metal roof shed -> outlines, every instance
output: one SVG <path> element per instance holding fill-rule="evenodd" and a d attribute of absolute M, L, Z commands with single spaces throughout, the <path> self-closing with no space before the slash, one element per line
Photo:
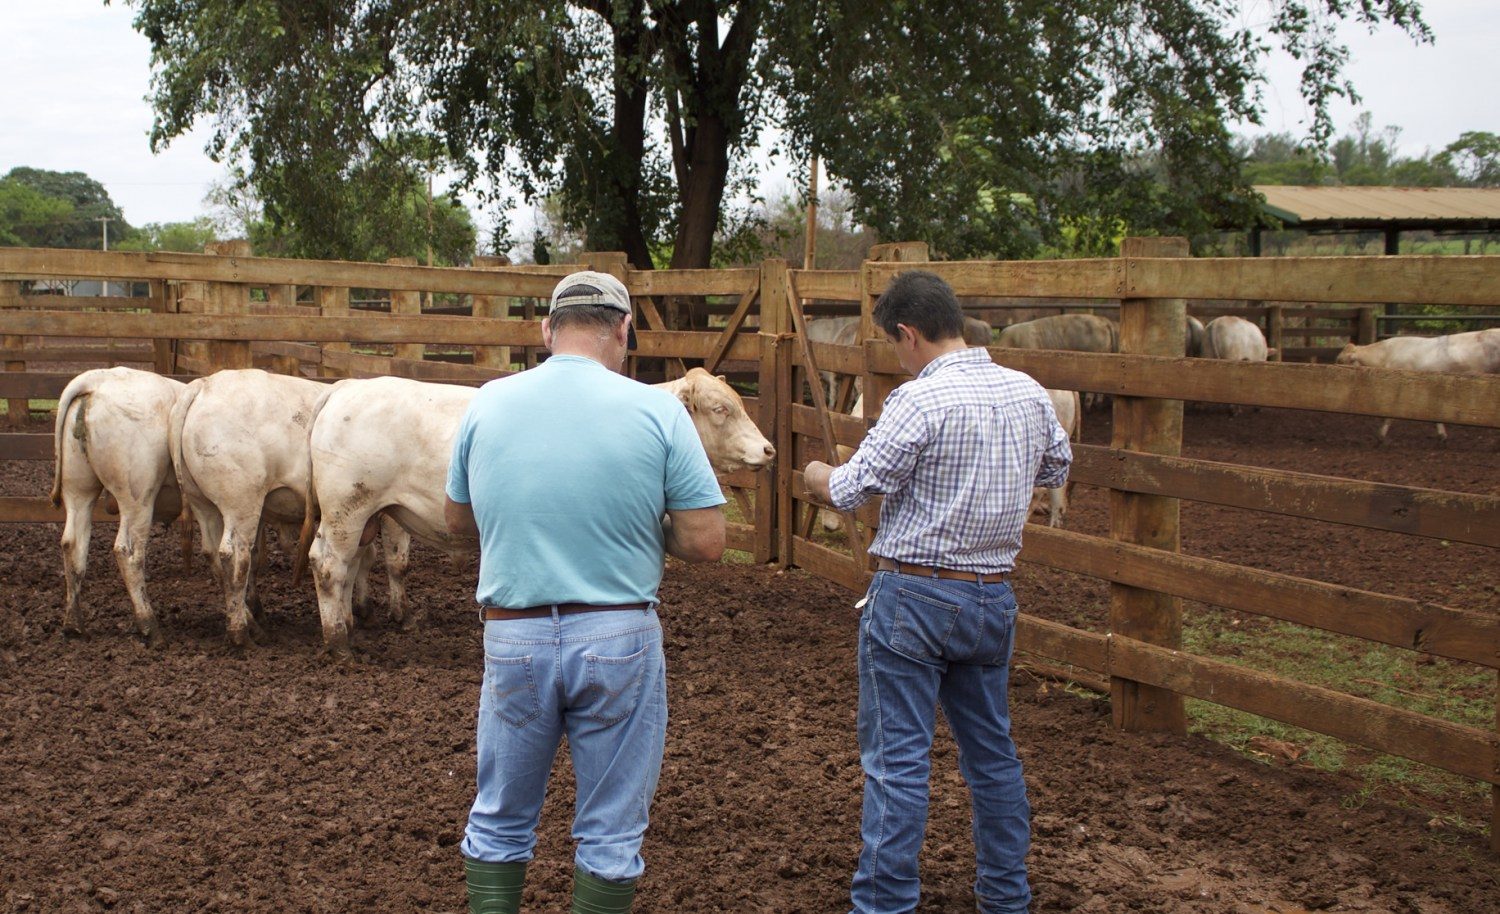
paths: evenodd
<path fill-rule="evenodd" d="M 1264 213 L 1281 221 L 1285 227 L 1315 232 L 1352 231 L 1383 231 L 1386 255 L 1398 253 L 1400 231 L 1423 230 L 1442 232 L 1500 232 L 1500 188 L 1430 188 L 1426 187 L 1254 185 L 1254 189 L 1265 198 Z M 1252 255 L 1261 255 L 1261 226 L 1256 226 L 1251 233 Z"/>

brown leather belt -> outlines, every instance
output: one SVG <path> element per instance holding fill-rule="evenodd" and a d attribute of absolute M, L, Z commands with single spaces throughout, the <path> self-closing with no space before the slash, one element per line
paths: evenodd
<path fill-rule="evenodd" d="M 555 607 L 559 615 L 565 615 L 605 611 L 640 611 L 649 609 L 652 604 L 643 602 L 629 604 L 603 605 L 576 603 L 566 603 L 538 606 L 516 609 L 488 606 L 483 607 L 482 616 L 485 621 L 498 621 L 550 617 Z"/>
<path fill-rule="evenodd" d="M 935 577 L 945 579 L 971 581 L 981 584 L 1001 583 L 1007 580 L 1008 572 L 985 573 L 929 567 L 899 562 L 885 558 L 878 558 L 877 569 L 884 571 L 891 571 L 902 574 L 924 577 Z"/>

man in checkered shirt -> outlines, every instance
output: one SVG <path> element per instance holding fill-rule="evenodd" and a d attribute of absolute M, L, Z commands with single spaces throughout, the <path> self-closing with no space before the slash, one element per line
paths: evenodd
<path fill-rule="evenodd" d="M 983 914 L 1025 912 L 1030 900 L 1024 860 L 1029 846 L 1029 811 L 1020 762 L 1011 739 L 1007 689 L 1017 605 L 1007 578 L 1014 566 L 1034 486 L 1061 487 L 1071 462 L 1069 442 L 1044 389 L 1027 375 L 995 365 L 985 349 L 966 347 L 962 313 L 951 287 L 931 273 L 913 271 L 899 275 L 875 305 L 873 319 L 894 345 L 901 367 L 916 377 L 891 393 L 877 422 L 849 462 L 837 469 L 815 461 L 805 470 L 808 492 L 842 510 L 851 511 L 875 495 L 884 495 L 879 530 L 869 550 L 879 561 L 860 618 L 858 733 L 865 779 L 862 824 L 863 846 L 851 891 L 855 914 L 913 912 L 919 900 L 918 857 L 926 825 L 931 742 L 939 703 L 958 744 L 960 769 L 971 790 L 977 860 L 976 903 Z"/>

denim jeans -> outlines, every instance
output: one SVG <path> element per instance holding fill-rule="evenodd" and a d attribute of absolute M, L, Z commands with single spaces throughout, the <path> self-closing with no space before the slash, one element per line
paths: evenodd
<path fill-rule="evenodd" d="M 639 853 L 660 771 L 667 721 L 665 669 L 660 626 L 655 610 L 605 611 L 558 616 L 555 610 L 550 618 L 485 622 L 485 666 L 477 729 L 477 791 L 461 849 L 466 858 L 486 862 L 520 862 L 533 857 L 538 822 L 555 754 L 562 736 L 567 735 L 577 788 L 573 836 L 578 843 L 575 864 L 601 880 L 620 881 L 639 878 L 645 866 Z"/>
<path fill-rule="evenodd" d="M 971 793 L 978 876 L 974 887 L 978 911 L 990 914 L 1026 912 L 1030 899 L 1024 860 L 1029 847 L 1029 810 L 1021 768 L 1010 734 L 1008 675 L 1017 609 L 1011 586 L 919 577 L 882 571 L 872 581 L 860 621 L 858 735 L 865 778 L 862 821 L 863 845 L 851 892 L 854 914 L 894 914 L 916 910 L 920 891 L 918 859 L 926 827 L 929 796 L 930 749 L 934 733 L 936 706 L 941 705 L 959 749 L 959 767 Z"/>

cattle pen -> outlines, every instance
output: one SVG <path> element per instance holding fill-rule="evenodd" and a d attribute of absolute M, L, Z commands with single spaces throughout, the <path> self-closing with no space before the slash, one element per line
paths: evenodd
<path fill-rule="evenodd" d="M 1181 552 L 1179 503 L 1189 501 L 1481 547 L 1492 557 L 1500 542 L 1500 493 L 1448 491 L 1182 457 L 1184 400 L 1500 428 L 1500 377 L 1423 374 L 1319 364 L 1232 363 L 1183 358 L 1183 325 L 1189 302 L 1233 302 L 1500 307 L 1500 257 L 1190 258 L 1181 239 L 1127 239 L 1119 258 L 1036 262 L 930 262 L 922 244 L 881 245 L 858 271 L 804 271 L 776 259 L 745 269 L 639 271 L 617 254 L 590 254 L 583 265 L 619 276 L 632 294 L 641 331 L 631 370 L 671 376 L 697 364 L 742 383 L 748 412 L 780 452 L 774 469 L 725 478 L 738 508 L 729 543 L 758 562 L 794 566 L 850 589 L 862 589 L 872 570 L 866 550 L 879 516 L 870 506 L 848 519 L 843 545 L 815 537 L 799 471 L 810 459 L 838 459 L 833 444 L 856 446 L 901 375 L 892 350 L 870 323 L 872 303 L 895 275 L 917 263 L 945 278 L 961 296 L 1118 303 L 1120 353 L 990 349 L 996 362 L 1027 372 L 1047 387 L 1113 396 L 1110 444 L 1077 444 L 1073 479 L 1108 491 L 1108 536 L 1029 525 L 1021 561 L 1108 581 L 1110 622 L 1103 633 L 1023 615 L 1017 648 L 1108 690 L 1114 726 L 1127 731 L 1186 732 L 1185 698 L 1213 702 L 1491 784 L 1491 846 L 1500 853 L 1500 738 L 1495 727 L 1468 726 L 1189 652 L 1182 643 L 1182 600 L 1194 601 L 1500 671 L 1500 612 L 1455 608 Z M 55 363 L 118 362 L 184 378 L 252 365 L 328 379 L 392 374 L 427 381 L 475 384 L 536 364 L 541 306 L 569 265 L 450 268 L 258 258 L 241 252 L 195 255 L 0 249 L 0 330 L 6 367 L 0 389 L 14 419 L 58 396 L 73 372 L 49 370 Z M 809 342 L 805 332 L 809 301 L 840 303 L 863 322 L 858 347 Z M 145 295 L 97 300 L 30 294 L 37 281 L 110 278 L 138 286 Z M 44 497 L 0 497 L 0 522 L 55 523 L 62 518 Z M 51 434 L 0 434 L 0 460 L 51 460 Z M 720 325 L 679 331 L 680 314 L 708 300 L 724 315 Z M 389 290 L 389 314 L 354 310 L 351 290 Z M 845 415 L 858 379 L 871 406 L 862 420 Z M 441 312 L 423 296 L 467 302 L 468 317 Z M 820 370 L 842 378 L 831 396 L 814 380 Z"/>

